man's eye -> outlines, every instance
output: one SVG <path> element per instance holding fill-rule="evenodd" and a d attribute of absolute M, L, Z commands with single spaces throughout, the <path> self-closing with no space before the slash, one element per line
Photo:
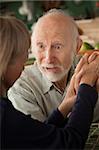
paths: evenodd
<path fill-rule="evenodd" d="M 54 45 L 54 47 L 56 50 L 60 50 L 62 47 L 62 45 L 58 44 L 56 45 Z"/>
<path fill-rule="evenodd" d="M 44 48 L 43 44 L 40 44 L 39 47 L 40 49 Z"/>
<path fill-rule="evenodd" d="M 56 49 L 60 49 L 61 47 L 62 46 L 58 45 L 57 44 Z"/>
<path fill-rule="evenodd" d="M 38 51 L 43 51 L 45 48 L 43 44 L 42 43 L 38 43 L 40 44 L 37 44 L 37 47 Z"/>

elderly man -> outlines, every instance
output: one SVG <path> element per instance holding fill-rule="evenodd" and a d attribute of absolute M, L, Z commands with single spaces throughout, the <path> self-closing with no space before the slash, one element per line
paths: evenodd
<path fill-rule="evenodd" d="M 71 17 L 66 15 L 61 11 L 54 9 L 48 12 L 38 20 L 35 26 L 33 31 L 31 41 L 32 39 L 32 49 L 35 55 L 36 59 L 36 61 L 34 65 L 26 67 L 24 71 L 21 76 L 10 90 L 8 94 L 9 98 L 12 102 L 15 108 L 21 111 L 26 114 L 31 114 L 31 117 L 37 119 L 41 121 L 44 121 L 51 113 L 62 101 L 64 97 L 66 94 L 66 88 L 68 84 L 74 69 L 74 62 L 75 56 L 80 46 L 80 41 L 78 32 L 77 27 L 74 21 Z M 99 107 L 99 102 L 98 100 L 95 110 L 94 117 L 94 121 L 97 121 L 99 118 L 99 112 L 98 105 Z M 71 103 L 71 109 L 72 107 L 73 103 L 72 105 Z"/>

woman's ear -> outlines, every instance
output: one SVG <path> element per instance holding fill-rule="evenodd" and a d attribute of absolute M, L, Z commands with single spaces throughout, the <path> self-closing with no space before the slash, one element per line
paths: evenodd
<path fill-rule="evenodd" d="M 77 45 L 76 52 L 78 53 L 83 43 L 83 41 L 79 38 L 81 37 L 77 37 Z"/>

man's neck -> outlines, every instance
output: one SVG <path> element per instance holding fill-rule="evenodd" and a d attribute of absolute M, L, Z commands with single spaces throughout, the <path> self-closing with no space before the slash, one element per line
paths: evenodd
<path fill-rule="evenodd" d="M 66 87 L 67 79 L 68 75 L 66 76 L 59 81 L 58 81 L 54 83 L 57 88 L 60 89 L 61 92 L 65 92 L 64 91 Z"/>

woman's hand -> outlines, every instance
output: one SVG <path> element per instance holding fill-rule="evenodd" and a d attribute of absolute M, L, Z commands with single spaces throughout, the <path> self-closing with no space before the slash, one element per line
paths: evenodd
<path fill-rule="evenodd" d="M 72 108 L 75 102 L 76 98 L 76 93 L 74 87 L 75 75 L 73 75 L 71 80 L 70 83 L 69 87 L 68 87 L 66 95 L 64 99 L 61 104 L 60 104 L 58 108 L 65 118 L 67 115 L 68 115 Z"/>

